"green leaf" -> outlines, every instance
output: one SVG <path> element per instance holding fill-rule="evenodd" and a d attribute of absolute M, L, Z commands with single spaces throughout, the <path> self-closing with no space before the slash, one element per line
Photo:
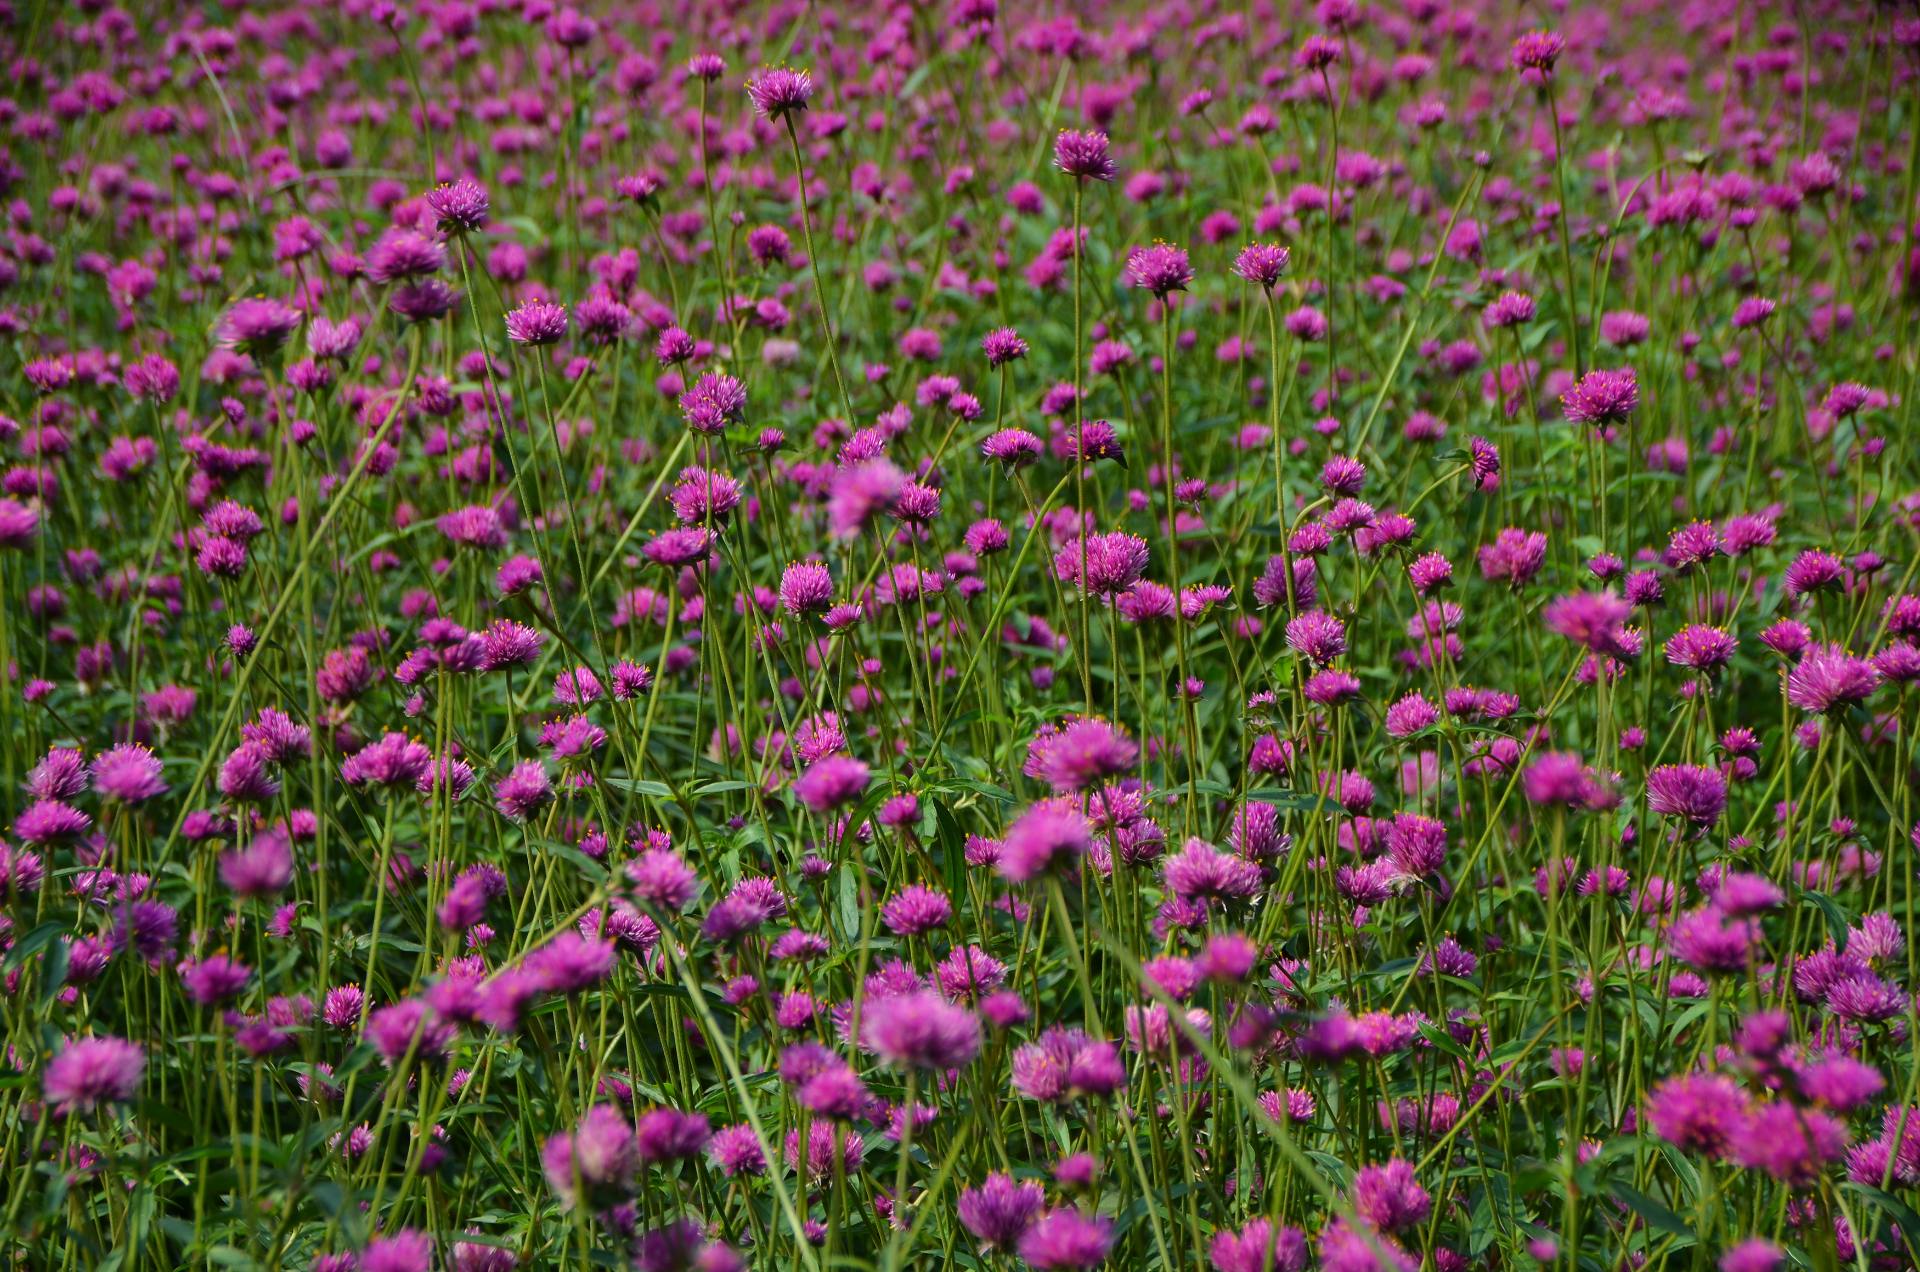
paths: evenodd
<path fill-rule="evenodd" d="M 1682 1217 L 1656 1200 L 1624 1184 L 1616 1183 L 1612 1189 L 1613 1195 L 1637 1214 L 1653 1229 L 1660 1232 L 1686 1238 L 1690 1243 L 1695 1235 Z"/>
<path fill-rule="evenodd" d="M 0 964 L 0 970 L 12 971 L 23 965 L 28 958 L 44 949 L 65 930 L 65 924 L 58 922 L 49 922 L 39 925 L 17 941 Z"/>

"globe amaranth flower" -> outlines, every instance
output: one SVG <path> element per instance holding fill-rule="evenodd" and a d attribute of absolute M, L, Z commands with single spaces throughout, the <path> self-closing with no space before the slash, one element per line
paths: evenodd
<path fill-rule="evenodd" d="M 1058 728 L 1044 727 L 1031 742 L 1023 772 L 1050 785 L 1057 792 L 1078 792 L 1104 779 L 1130 771 L 1138 755 L 1138 745 L 1122 731 L 1103 719 L 1077 718 Z"/>
<path fill-rule="evenodd" d="M 1669 663 L 1696 671 L 1717 672 L 1729 663 L 1737 647 L 1737 640 L 1725 630 L 1701 624 L 1691 624 L 1677 631 L 1666 643 L 1665 655 Z"/>
<path fill-rule="evenodd" d="M 1089 534 L 1057 550 L 1054 563 L 1056 577 L 1092 596 L 1110 598 L 1130 588 L 1142 575 L 1148 563 L 1148 546 L 1141 537 L 1120 531 Z"/>
<path fill-rule="evenodd" d="M 1028 343 L 1012 327 L 1002 327 L 988 332 L 982 339 L 982 350 L 987 359 L 989 367 L 998 368 L 1025 357 L 1029 349 Z"/>
<path fill-rule="evenodd" d="M 1051 801 L 1034 805 L 1011 825 L 1003 839 L 997 866 L 1003 876 L 1016 882 L 1028 882 L 1054 870 L 1068 868 L 1091 848 L 1091 829 L 1082 814 Z"/>
<path fill-rule="evenodd" d="M 979 1244 L 983 1252 L 1010 1250 L 1045 1207 L 1045 1195 L 1040 1183 L 1033 1181 L 1016 1181 L 1008 1174 L 996 1172 L 988 1175 L 979 1187 L 962 1190 L 955 1207 L 960 1222 Z"/>
<path fill-rule="evenodd" d="M 921 990 L 913 993 L 887 996 L 868 1001 L 862 1021 L 862 1042 L 884 1061 L 894 1067 L 939 1070 L 958 1069 L 972 1060 L 982 1044 L 982 1031 L 979 1019 L 972 1011 L 949 1002 L 945 996 L 935 990 Z"/>
<path fill-rule="evenodd" d="M 1269 291 L 1276 287 L 1290 266 L 1290 249 L 1277 244 L 1253 243 L 1243 248 L 1236 257 L 1233 269 L 1238 276 Z"/>
<path fill-rule="evenodd" d="M 549 1137 L 542 1151 L 542 1165 L 549 1183 L 567 1210 L 585 1202 L 590 1210 L 625 1199 L 631 1190 L 640 1159 L 634 1127 L 624 1112 L 611 1104 L 598 1104 L 589 1109 L 572 1132 Z"/>
<path fill-rule="evenodd" d="M 562 305 L 534 298 L 507 312 L 505 319 L 506 330 L 510 340 L 516 343 L 532 346 L 544 346 L 554 344 L 564 337 L 568 324 L 567 311 Z"/>
<path fill-rule="evenodd" d="M 1530 82 L 1539 83 L 1550 77 L 1558 60 L 1565 48 L 1565 40 L 1559 33 L 1538 30 L 1523 34 L 1514 41 L 1510 52 L 1511 64 Z"/>
<path fill-rule="evenodd" d="M 1597 369 L 1589 372 L 1561 397 L 1561 401 L 1567 419 L 1572 422 L 1599 425 L 1624 421 L 1637 406 L 1638 396 L 1637 382 L 1632 367 L 1613 370 Z"/>
<path fill-rule="evenodd" d="M 870 770 L 866 764 L 850 756 L 829 755 L 814 762 L 793 784 L 795 796 L 805 805 L 817 813 L 824 813 L 853 802 L 864 792 L 870 779 Z"/>
<path fill-rule="evenodd" d="M 1542 610 L 1542 619 L 1548 629 L 1599 654 L 1612 657 L 1627 656 L 1630 647 L 1623 628 L 1631 613 L 1630 607 L 1612 592 L 1568 594 L 1551 600 Z"/>
<path fill-rule="evenodd" d="M 1647 777 L 1648 806 L 1655 812 L 1684 820 L 1701 830 L 1711 827 L 1725 810 L 1727 799 L 1726 779 L 1718 769 L 1695 765 L 1671 764 L 1654 769 Z"/>
<path fill-rule="evenodd" d="M 1238 1231 L 1217 1231 L 1209 1246 L 1208 1253 L 1215 1272 L 1305 1272 L 1311 1259 L 1305 1233 L 1298 1228 L 1275 1225 L 1266 1218 L 1255 1218 Z"/>
<path fill-rule="evenodd" d="M 1098 131 L 1061 130 L 1055 141 L 1054 160 L 1060 171 L 1077 179 L 1087 179 L 1105 182 L 1113 180 L 1118 170 L 1110 152 L 1110 142 L 1106 133 Z"/>
<path fill-rule="evenodd" d="M 49 1104 L 63 1115 L 90 1113 L 104 1106 L 132 1101 L 138 1090 L 145 1063 L 145 1053 L 136 1043 L 113 1037 L 96 1037 L 71 1040 L 48 1062 L 42 1076 L 42 1092 Z"/>
<path fill-rule="evenodd" d="M 1532 297 L 1518 291 L 1506 291 L 1488 304 L 1483 312 L 1483 321 L 1488 328 L 1497 330 L 1510 328 L 1525 324 L 1535 318 L 1536 306 Z"/>
<path fill-rule="evenodd" d="M 426 195 L 426 203 L 437 219 L 438 226 L 443 233 L 460 234 L 476 232 L 485 228 L 490 212 L 489 194 L 478 182 L 464 176 L 449 183 L 441 183 Z"/>
<path fill-rule="evenodd" d="M 1787 673 L 1786 696 L 1792 705 L 1804 711 L 1821 714 L 1843 711 L 1872 697 L 1880 681 L 1880 675 L 1870 661 L 1853 656 L 1836 645 L 1813 646 Z"/>
<path fill-rule="evenodd" d="M 1363 1167 L 1356 1171 L 1350 1191 L 1351 1206 L 1358 1216 L 1382 1231 L 1394 1232 L 1423 1223 L 1431 1211 L 1431 1196 L 1417 1183 L 1411 1163 L 1396 1158 L 1380 1165 Z"/>
<path fill-rule="evenodd" d="M 431 276 L 396 286 L 389 292 L 387 299 L 388 309 L 403 321 L 422 324 L 444 317 L 457 307 L 461 299 L 461 293 L 443 280 Z"/>
<path fill-rule="evenodd" d="M 952 903 L 945 894 L 914 883 L 903 889 L 882 906 L 881 918 L 890 931 L 899 936 L 921 935 L 944 926 L 952 917 Z"/>
<path fill-rule="evenodd" d="M 702 435 L 715 435 L 724 431 L 728 424 L 738 422 L 748 401 L 745 386 L 733 376 L 716 372 L 707 372 L 681 394 L 678 404 L 687 426 Z"/>
<path fill-rule="evenodd" d="M 793 615 L 822 614 L 832 605 L 834 586 L 829 568 L 824 564 L 816 562 L 796 562 L 788 565 L 783 571 L 778 590 L 779 604 L 784 611 Z"/>
<path fill-rule="evenodd" d="M 748 79 L 747 91 L 756 110 L 767 119 L 782 120 L 807 109 L 814 91 L 814 86 L 809 72 L 784 68 L 767 68 Z"/>
<path fill-rule="evenodd" d="M 877 458 L 839 469 L 834 475 L 828 492 L 827 517 L 829 532 L 838 538 L 853 538 L 880 516 L 890 511 L 907 484 L 906 475 L 886 458 Z"/>
<path fill-rule="evenodd" d="M 160 759 L 144 746 L 132 742 L 113 747 L 96 758 L 91 769 L 93 785 L 103 798 L 127 804 L 139 804 L 165 793 L 168 787 L 161 777 L 162 767 Z"/>
<path fill-rule="evenodd" d="M 1744 1123 L 1749 1105 L 1748 1095 L 1733 1078 L 1717 1073 L 1696 1073 L 1669 1078 L 1659 1083 L 1649 1095 L 1646 1110 L 1648 1121 L 1655 1134 L 1682 1148 L 1715 1156 L 1724 1153 L 1738 1127 Z"/>
<path fill-rule="evenodd" d="M 1491 582 L 1504 582 L 1515 588 L 1522 587 L 1536 575 L 1545 562 L 1547 542 L 1545 534 L 1513 528 L 1500 530 L 1492 543 L 1482 545 L 1477 554 L 1482 577 Z"/>
<path fill-rule="evenodd" d="M 1195 277 L 1184 248 L 1160 242 L 1146 246 L 1135 248 L 1129 255 L 1125 269 L 1125 278 L 1128 285 L 1150 291 L 1155 297 L 1164 300 L 1169 293 L 1185 290 Z"/>
<path fill-rule="evenodd" d="M 230 307 L 221 319 L 216 332 L 217 341 L 224 347 L 251 355 L 265 355 L 278 351 L 298 328 L 302 318 L 301 312 L 279 300 L 255 297 L 242 299 Z"/>
<path fill-rule="evenodd" d="M 1021 1259 L 1031 1267 L 1046 1272 L 1058 1269 L 1089 1269 L 1104 1263 L 1113 1245 L 1113 1222 L 1105 1217 L 1063 1207 L 1046 1212 L 1033 1222 L 1018 1239 L 1017 1248 Z"/>
<path fill-rule="evenodd" d="M 1288 646 L 1316 666 L 1327 666 L 1347 651 L 1347 637 L 1344 623 L 1334 615 L 1318 610 L 1308 610 L 1297 615 L 1287 623 L 1285 635 Z"/>

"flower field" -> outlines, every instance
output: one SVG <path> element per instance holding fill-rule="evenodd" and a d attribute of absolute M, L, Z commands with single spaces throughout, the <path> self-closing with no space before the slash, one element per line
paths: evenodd
<path fill-rule="evenodd" d="M 999 4 L 994 0 L 379 0 L 135 5 L 0 3 L 0 857 L 0 1263 L 9 1268 L 396 1272 L 1068 1269 L 1829 1272 L 1920 1267 L 1919 833 L 1920 465 L 1912 406 L 1920 364 L 1920 13 L 1904 0 Z"/>

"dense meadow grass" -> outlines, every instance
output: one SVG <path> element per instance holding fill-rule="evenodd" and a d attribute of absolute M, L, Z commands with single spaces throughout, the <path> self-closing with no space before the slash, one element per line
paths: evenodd
<path fill-rule="evenodd" d="M 1920 1045 L 1915 944 L 1920 458 L 1916 453 L 1920 12 L 1857 0 L 935 2 L 483 0 L 105 4 L 0 4 L 0 446 L 0 1249 L 9 1268 L 418 1272 L 1182 1268 L 1222 1272 L 1914 1268 L 1920 1245 Z"/>

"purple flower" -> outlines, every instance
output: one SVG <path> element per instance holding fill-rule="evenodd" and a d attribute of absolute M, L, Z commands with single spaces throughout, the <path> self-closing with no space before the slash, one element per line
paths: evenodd
<path fill-rule="evenodd" d="M 1803 711 L 1820 714 L 1842 711 L 1871 697 L 1881 679 L 1871 662 L 1846 653 L 1836 645 L 1813 646 L 1787 673 L 1786 695 L 1789 702 Z"/>
<path fill-rule="evenodd" d="M 1726 779 L 1719 770 L 1702 766 L 1674 764 L 1655 768 L 1647 777 L 1648 808 L 1663 815 L 1684 819 L 1702 831 L 1710 827 L 1719 819 L 1727 804 Z"/>
<path fill-rule="evenodd" d="M 96 758 L 91 769 L 94 788 L 103 798 L 129 804 L 139 804 L 165 793 L 169 787 L 161 778 L 161 761 L 145 746 L 130 743 L 113 747 Z"/>
<path fill-rule="evenodd" d="M 145 1064 L 145 1053 L 139 1045 L 113 1036 L 77 1039 L 66 1044 L 47 1064 L 42 1079 L 42 1092 L 49 1103 L 62 1114 L 89 1113 L 103 1106 L 131 1101 L 138 1091 Z"/>
<path fill-rule="evenodd" d="M 1185 290 L 1194 277 L 1186 251 L 1178 246 L 1157 242 L 1148 246 L 1135 248 L 1129 255 L 1124 272 L 1127 284 L 1149 291 L 1162 300 L 1172 292 Z"/>
<path fill-rule="evenodd" d="M 904 888 L 882 907 L 881 918 L 890 931 L 900 937 L 920 935 L 946 925 L 952 915 L 952 903 L 944 893 L 915 884 Z"/>
<path fill-rule="evenodd" d="M 1018 1239 L 1019 1256 L 1034 1269 L 1090 1269 L 1104 1262 L 1112 1246 L 1114 1225 L 1110 1219 L 1068 1208 L 1059 1208 L 1047 1212 L 1034 1221 Z"/>
<path fill-rule="evenodd" d="M 1290 265 L 1290 252 L 1288 248 L 1275 244 L 1252 243 L 1242 249 L 1235 259 L 1233 270 L 1240 277 L 1269 291 L 1276 287 Z"/>
<path fill-rule="evenodd" d="M 1221 1231 L 1215 1235 L 1209 1247 L 1209 1257 L 1216 1272 L 1303 1272 L 1308 1265 L 1309 1255 L 1305 1234 L 1299 1229 L 1284 1225 L 1277 1228 L 1266 1218 L 1256 1218 L 1237 1232 Z"/>
<path fill-rule="evenodd" d="M 748 80 L 747 91 L 756 110 L 768 119 L 781 120 L 807 109 L 814 90 L 810 74 L 806 71 L 783 68 L 764 69 Z"/>
<path fill-rule="evenodd" d="M 890 511 L 908 482 L 906 476 L 887 459 L 878 458 L 838 470 L 832 480 L 827 501 L 827 519 L 830 532 L 837 538 L 853 538 L 882 515 Z"/>
<path fill-rule="evenodd" d="M 696 1156 L 705 1148 L 712 1135 L 709 1119 L 703 1114 L 667 1108 L 655 1108 L 639 1116 L 634 1128 L 635 1151 L 642 1162 L 659 1163 Z"/>
<path fill-rule="evenodd" d="M 956 1208 L 960 1222 L 979 1243 L 982 1252 L 1008 1250 L 1017 1242 L 1045 1206 L 1044 1191 L 1039 1183 L 1031 1181 L 1017 1182 L 1008 1174 L 996 1172 L 988 1175 L 979 1187 L 962 1190 Z"/>
<path fill-rule="evenodd" d="M 585 1200 L 590 1210 L 624 1199 L 630 1191 L 640 1159 L 635 1130 L 623 1112 L 611 1104 L 598 1104 L 590 1108 L 573 1131 L 548 1138 L 541 1154 L 545 1176 L 564 1206 L 570 1210 Z"/>
<path fill-rule="evenodd" d="M 859 798 L 866 788 L 870 779 L 870 769 L 865 763 L 845 755 L 829 755 L 815 762 L 793 784 L 795 796 L 805 805 L 816 813 L 824 813 L 843 806 Z"/>
<path fill-rule="evenodd" d="M 1141 537 L 1124 532 L 1091 533 L 1057 550 L 1054 565 L 1056 577 L 1092 596 L 1110 598 L 1127 590 L 1141 577 L 1148 563 L 1148 546 Z"/>
<path fill-rule="evenodd" d="M 1064 130 L 1055 138 L 1054 161 L 1060 171 L 1077 179 L 1088 179 L 1106 182 L 1114 179 L 1117 169 L 1110 152 L 1109 138 L 1105 132 Z"/>
<path fill-rule="evenodd" d="M 252 355 L 268 355 L 279 350 L 299 326 L 302 319 L 301 312 L 280 301 L 266 298 L 247 298 L 239 301 L 229 308 L 220 321 L 216 334 L 221 346 Z"/>
<path fill-rule="evenodd" d="M 1032 806 L 1009 827 L 1003 841 L 997 866 L 1003 876 L 1016 882 L 1029 882 L 1051 871 L 1073 866 L 1091 847 L 1091 831 L 1084 817 L 1052 800 Z"/>
<path fill-rule="evenodd" d="M 982 1044 L 980 1019 L 970 1010 L 951 1003 L 937 991 L 924 990 L 912 993 L 888 996 L 869 1001 L 862 1022 L 862 1039 L 865 1045 L 885 1062 L 895 1067 L 939 1070 L 958 1069 L 972 1060 Z"/>
<path fill-rule="evenodd" d="M 1589 372 L 1561 397 L 1562 405 L 1568 421 L 1600 425 L 1624 421 L 1637 406 L 1637 383 L 1631 367 L 1617 370 L 1597 369 Z"/>
<path fill-rule="evenodd" d="M 563 306 L 545 300 L 531 300 L 508 312 L 505 317 L 505 325 L 509 339 L 516 343 L 532 346 L 544 346 L 558 342 L 567 331 L 567 312 Z"/>

